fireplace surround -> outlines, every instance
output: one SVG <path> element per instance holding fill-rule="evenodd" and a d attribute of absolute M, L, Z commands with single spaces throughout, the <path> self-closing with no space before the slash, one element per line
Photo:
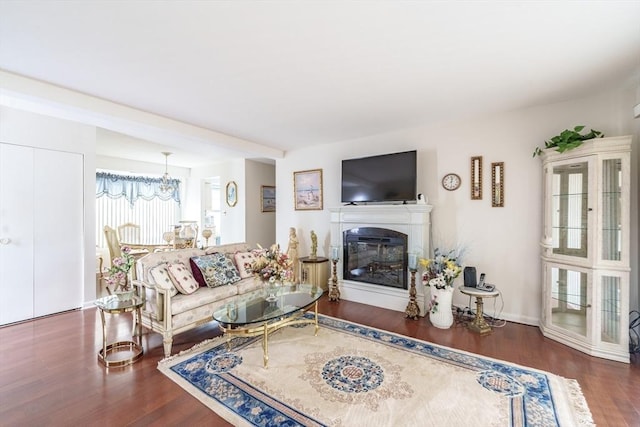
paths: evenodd
<path fill-rule="evenodd" d="M 429 255 L 430 212 L 433 206 L 412 204 L 400 205 L 367 205 L 345 206 L 329 209 L 331 214 L 331 245 L 343 248 L 343 253 L 337 268 L 339 285 L 342 299 L 358 302 L 398 311 L 404 312 L 409 301 L 409 292 L 408 288 L 410 277 L 408 273 L 406 252 L 416 252 L 420 258 Z M 347 253 L 349 236 L 356 229 L 366 240 L 355 244 L 367 249 L 366 253 L 358 257 L 360 268 L 359 275 L 355 278 L 345 274 L 345 270 L 354 266 L 352 259 L 345 265 L 346 258 L 351 258 L 351 254 Z M 368 278 L 385 275 L 390 282 L 394 281 L 396 273 L 405 277 L 399 286 L 391 286 L 370 281 Z M 424 288 L 419 281 L 416 285 L 418 294 L 417 299 L 421 315 L 425 316 L 425 295 Z M 381 242 L 372 243 L 368 240 L 371 229 L 375 232 L 382 230 Z M 406 245 L 399 249 L 399 241 L 394 239 L 402 239 L 402 235 L 406 236 Z M 399 251 L 403 251 L 401 267 L 395 262 Z M 366 230 L 364 235 L 359 230 Z M 383 239 L 390 239 L 389 243 Z"/>

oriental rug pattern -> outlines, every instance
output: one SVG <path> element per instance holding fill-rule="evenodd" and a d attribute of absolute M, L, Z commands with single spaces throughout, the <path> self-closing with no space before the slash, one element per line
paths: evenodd
<path fill-rule="evenodd" d="M 229 350 L 224 339 L 214 339 L 160 362 L 158 366 L 162 372 L 230 423 L 242 426 L 501 426 L 579 426 L 593 425 L 590 412 L 577 382 L 545 372 L 469 353 L 321 315 L 318 336 L 313 335 L 314 326 L 288 327 L 276 332 L 269 338 L 269 368 L 263 368 L 261 338 L 235 338 Z"/>

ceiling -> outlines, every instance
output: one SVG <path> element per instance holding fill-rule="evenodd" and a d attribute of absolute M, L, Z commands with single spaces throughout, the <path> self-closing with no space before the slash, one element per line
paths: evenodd
<path fill-rule="evenodd" d="M 0 69 L 179 121 L 285 151 L 310 145 L 343 141 L 429 123 L 456 120 L 578 98 L 640 77 L 640 1 L 480 1 L 298 1 L 5 1 L 0 2 Z M 122 144 L 112 143 L 100 148 L 107 155 L 124 156 Z M 153 155 L 162 163 L 158 147 L 151 144 Z"/>

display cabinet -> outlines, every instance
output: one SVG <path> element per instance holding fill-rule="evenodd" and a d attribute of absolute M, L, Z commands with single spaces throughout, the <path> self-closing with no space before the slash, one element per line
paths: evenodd
<path fill-rule="evenodd" d="M 631 136 L 587 140 L 579 147 L 563 153 L 548 148 L 542 154 L 544 187 L 543 194 L 544 204 L 542 250 L 543 282 L 543 310 L 540 327 L 545 336 L 591 355 L 629 363 L 628 335 L 629 311 L 630 237 L 630 160 Z"/>

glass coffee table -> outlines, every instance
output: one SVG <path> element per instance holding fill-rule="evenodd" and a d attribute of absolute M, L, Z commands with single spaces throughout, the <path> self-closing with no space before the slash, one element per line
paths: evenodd
<path fill-rule="evenodd" d="M 320 287 L 304 284 L 299 285 L 283 286 L 278 289 L 276 301 L 267 301 L 268 292 L 262 289 L 238 296 L 214 311 L 213 319 L 218 322 L 221 330 L 227 337 L 227 344 L 230 348 L 230 342 L 233 337 L 245 337 L 262 336 L 263 358 L 264 367 L 268 368 L 268 337 L 270 333 L 286 326 L 298 324 L 315 324 L 314 336 L 318 334 L 318 309 L 317 302 L 324 292 Z M 314 315 L 312 319 L 303 316 L 313 305 Z"/>

